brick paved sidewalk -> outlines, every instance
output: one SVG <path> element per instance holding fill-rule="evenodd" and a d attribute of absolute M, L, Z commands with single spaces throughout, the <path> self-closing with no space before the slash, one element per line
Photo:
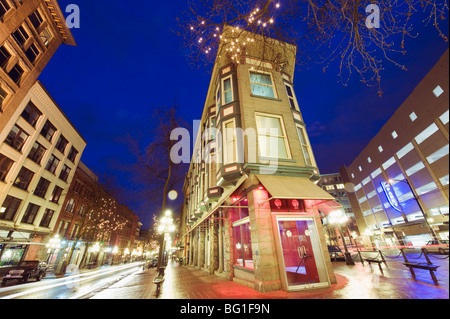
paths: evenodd
<path fill-rule="evenodd" d="M 434 285 L 428 271 L 417 271 L 417 280 L 412 279 L 408 269 L 399 262 L 388 262 L 388 266 L 383 266 L 383 273 L 380 272 L 377 265 L 370 266 L 366 264 L 357 263 L 353 266 L 348 266 L 343 262 L 333 263 L 338 283 L 329 288 L 297 292 L 278 291 L 269 293 L 262 293 L 215 275 L 210 275 L 205 271 L 186 266 L 181 266 L 172 262 L 167 267 L 165 280 L 161 294 L 157 299 L 449 299 L 449 291 L 448 258 L 442 265 L 437 274 L 439 281 L 439 286 Z M 155 299 L 155 285 L 151 282 L 156 275 L 156 269 L 150 269 L 135 273 L 96 295 L 91 299 Z"/>

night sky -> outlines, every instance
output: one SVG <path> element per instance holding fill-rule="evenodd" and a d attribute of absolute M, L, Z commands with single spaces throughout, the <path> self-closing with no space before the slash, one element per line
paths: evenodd
<path fill-rule="evenodd" d="M 130 153 L 126 136 L 142 137 L 142 145 L 153 140 L 150 132 L 154 125 L 152 118 L 153 109 L 178 104 L 179 114 L 189 123 L 201 117 L 210 79 L 212 69 L 194 68 L 189 65 L 179 37 L 171 31 L 176 27 L 175 18 L 181 16 L 186 9 L 186 0 L 155 1 L 117 0 L 102 1 L 74 0 L 59 0 L 62 11 L 71 3 L 79 5 L 81 12 L 81 29 L 71 29 L 78 47 L 62 45 L 39 78 L 44 85 L 88 143 L 81 160 L 99 176 L 112 175 L 116 177 L 122 194 L 121 201 L 139 215 L 144 228 L 149 227 L 152 214 L 158 209 L 149 206 L 142 200 L 136 201 L 134 194 L 141 188 L 136 183 L 130 167 L 136 160 Z M 294 81 L 295 89 L 320 171 L 324 174 L 337 172 L 342 165 L 349 165 L 368 143 L 438 60 L 449 45 L 440 38 L 432 25 L 417 24 L 414 31 L 418 33 L 418 38 L 406 40 L 407 55 L 393 55 L 397 62 L 405 64 L 408 72 L 388 63 L 384 63 L 385 69 L 382 74 L 382 89 L 384 93 L 381 98 L 377 95 L 378 88 L 365 86 L 356 78 L 352 79 L 348 86 L 343 86 L 338 80 L 336 68 L 330 68 L 326 73 L 322 73 L 323 65 L 311 65 L 309 69 L 297 69 Z M 178 201 L 170 204 L 175 212 L 179 209 Z M 448 35 L 448 22 L 443 32 Z"/>

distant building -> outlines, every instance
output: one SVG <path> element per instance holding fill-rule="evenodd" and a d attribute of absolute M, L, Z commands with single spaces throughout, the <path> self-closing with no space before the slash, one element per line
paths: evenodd
<path fill-rule="evenodd" d="M 434 236 L 447 240 L 449 235 L 449 62 L 449 53 L 448 49 L 438 62 L 413 91 L 373 139 L 348 167 L 342 167 L 340 173 L 344 181 L 359 229 L 367 245 L 391 245 L 404 244 L 423 245 Z"/>
<path fill-rule="evenodd" d="M 342 241 L 345 237 L 346 244 L 351 245 L 351 244 L 356 245 L 356 239 L 359 233 L 355 218 L 342 178 L 338 172 L 333 174 L 322 174 L 320 181 L 316 184 L 335 198 L 336 202 L 342 205 L 342 210 L 348 218 L 348 220 L 343 230 L 346 233 L 342 236 L 339 232 L 336 226 L 329 223 L 327 218 L 322 219 L 327 243 L 335 245 L 343 245 Z"/>
<path fill-rule="evenodd" d="M 230 26 L 221 35 L 231 43 L 250 43 L 235 55 L 224 54 L 217 57 L 214 67 L 191 163 L 184 185 L 185 204 L 183 210 L 179 247 L 184 249 L 184 261 L 194 267 L 202 268 L 263 292 L 325 287 L 336 282 L 323 232 L 319 209 L 325 212 L 338 205 L 333 197 L 315 184 L 320 176 L 306 131 L 305 124 L 293 87 L 296 48 L 271 39 L 274 51 L 264 51 L 256 35 L 245 32 L 235 32 Z M 249 135 L 243 136 L 242 130 Z"/>

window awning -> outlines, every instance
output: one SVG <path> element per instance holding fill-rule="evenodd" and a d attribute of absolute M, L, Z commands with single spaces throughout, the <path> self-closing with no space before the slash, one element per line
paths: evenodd
<path fill-rule="evenodd" d="M 272 198 L 289 199 L 319 200 L 334 200 L 335 198 L 330 194 L 319 187 L 307 178 L 286 176 L 266 175 L 256 175 L 259 181 L 260 181 L 270 194 Z"/>

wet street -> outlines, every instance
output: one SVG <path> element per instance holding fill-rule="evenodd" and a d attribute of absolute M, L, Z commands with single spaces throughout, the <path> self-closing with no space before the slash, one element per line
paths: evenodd
<path fill-rule="evenodd" d="M 349 266 L 342 262 L 333 262 L 337 283 L 328 288 L 307 291 L 293 292 L 278 291 L 267 293 L 261 293 L 252 289 L 216 275 L 210 275 L 207 271 L 181 265 L 171 261 L 167 266 L 165 279 L 160 296 L 156 297 L 156 287 L 152 282 L 156 275 L 156 268 L 144 269 L 142 263 L 129 264 L 86 271 L 79 274 L 58 278 L 49 276 L 40 282 L 31 282 L 24 284 L 8 283 L 6 287 L 0 288 L 0 299 L 7 299 L 449 299 L 449 261 L 448 256 L 435 256 L 431 257 L 434 264 L 439 265 L 436 275 L 439 285 L 435 285 L 428 270 L 416 270 L 416 279 L 413 279 L 407 267 L 403 266 L 403 259 L 397 251 L 385 251 L 386 265 L 382 263 L 382 272 L 377 264 L 359 263 L 356 253 L 352 256 L 356 260 L 355 265 Z M 418 258 L 421 254 L 410 254 L 411 259 Z"/>

